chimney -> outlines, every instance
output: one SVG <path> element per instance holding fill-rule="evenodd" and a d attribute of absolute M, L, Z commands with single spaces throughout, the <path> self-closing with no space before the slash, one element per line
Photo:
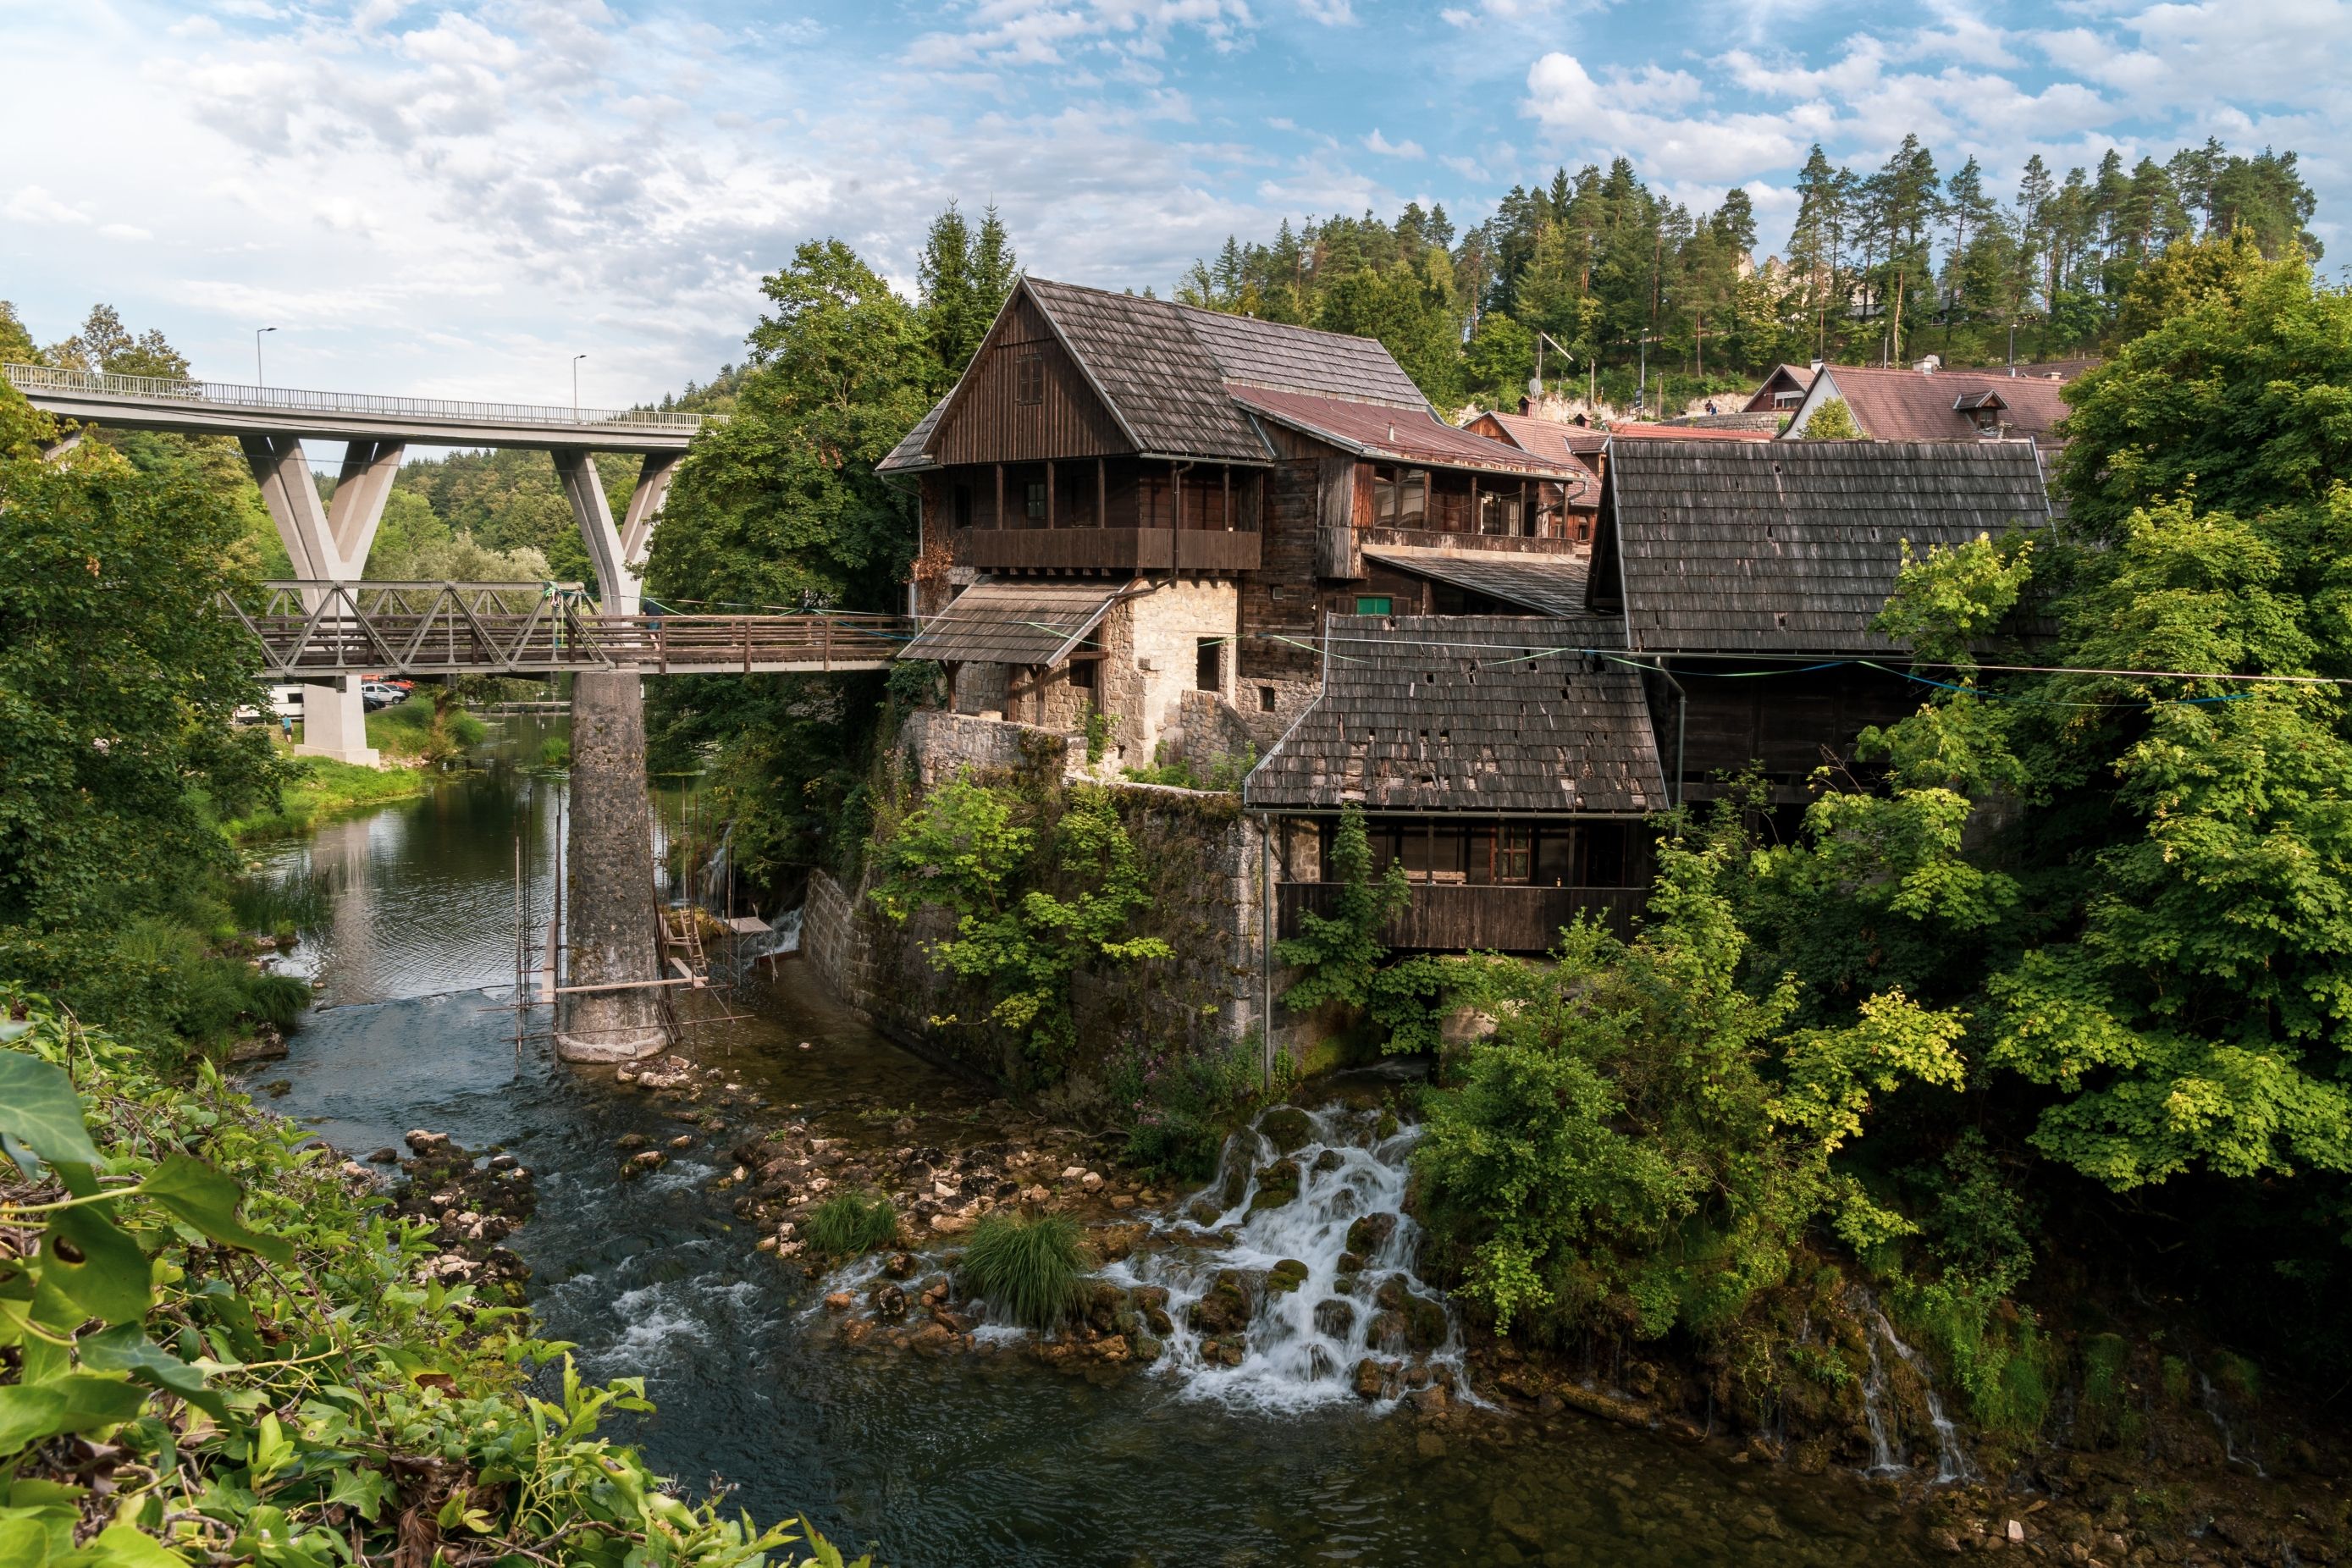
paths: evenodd
<path fill-rule="evenodd" d="M 1825 361 L 1820 358 L 1814 358 L 1810 363 L 1810 367 L 1812 372 L 1818 374 L 1824 368 Z"/>
<path fill-rule="evenodd" d="M 1526 416 L 1533 415 L 1532 398 L 1527 395 L 1522 395 L 1518 402 L 1518 412 L 1520 416 Z"/>

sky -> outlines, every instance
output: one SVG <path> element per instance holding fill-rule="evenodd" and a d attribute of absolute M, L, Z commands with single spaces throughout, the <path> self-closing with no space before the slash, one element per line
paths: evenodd
<path fill-rule="evenodd" d="M 761 306 L 758 283 L 806 238 L 840 237 L 910 293 L 924 226 L 948 202 L 999 207 L 1028 270 L 1097 286 L 1170 289 L 1190 259 L 1302 217 L 1439 203 L 1466 226 L 1514 185 L 1622 154 L 1654 184 L 1701 211 L 1737 184 L 1751 193 L 1766 252 L 1786 244 L 1792 176 L 1812 142 L 1861 170 L 1916 131 L 1948 172 L 1973 153 L 2003 193 L 2035 151 L 2062 171 L 2119 147 L 2127 162 L 2217 136 L 2235 151 L 2294 148 L 2317 195 L 2331 276 L 2352 251 L 2352 0 L 2055 0 L 1911 5 L 1811 0 L 974 0 L 949 5 L 670 4 L 644 0 L 142 4 L 135 0 L 0 0 L 0 289 L 42 342 L 65 337 L 98 300 L 166 334 L 205 377 L 250 382 L 259 326 L 273 385 L 567 404 L 575 353 L 583 405 L 624 405 L 680 386 L 736 358 Z"/>

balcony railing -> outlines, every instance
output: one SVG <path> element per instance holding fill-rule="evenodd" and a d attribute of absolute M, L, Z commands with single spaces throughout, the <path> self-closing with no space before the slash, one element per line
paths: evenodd
<path fill-rule="evenodd" d="M 1261 563 L 1261 534 L 1248 531 L 1141 529 L 1127 528 L 1003 529 L 977 528 L 963 533 L 961 551 L 964 564 L 991 572 L 1107 572 L 1168 571 L 1223 574 L 1257 570 Z"/>
<path fill-rule="evenodd" d="M 378 416 L 489 423 L 572 426 L 602 426 L 691 433 L 703 424 L 703 415 L 641 409 L 624 410 L 474 402 L 305 390 L 173 378 L 126 375 L 13 363 L 3 366 L 8 384 L 28 395 L 95 396 L 134 402 L 173 402 L 296 414 Z"/>
<path fill-rule="evenodd" d="M 1539 887 L 1501 884 L 1416 883 L 1410 902 L 1382 933 L 1386 944 L 1395 949 L 1433 952 L 1491 951 L 1523 953 L 1546 952 L 1559 942 L 1560 930 L 1584 912 L 1596 917 L 1622 937 L 1631 934 L 1634 921 L 1646 905 L 1647 889 L 1617 887 Z M 1300 910 L 1329 915 L 1342 889 L 1336 883 L 1283 882 L 1277 888 L 1279 931 L 1285 939 L 1297 935 Z"/>

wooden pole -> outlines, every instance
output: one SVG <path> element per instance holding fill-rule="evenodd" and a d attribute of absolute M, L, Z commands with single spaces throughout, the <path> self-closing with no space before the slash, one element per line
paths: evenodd
<path fill-rule="evenodd" d="M 1231 469 L 1229 465 L 1223 465 L 1221 468 L 1222 498 L 1221 505 L 1222 514 L 1221 520 L 1224 529 L 1230 531 L 1233 528 Z"/>
<path fill-rule="evenodd" d="M 1045 465 L 1045 526 L 1049 531 L 1056 527 L 1055 468 L 1057 465 L 1049 459 Z"/>
<path fill-rule="evenodd" d="M 1098 457 L 1097 466 L 1097 512 L 1095 524 L 1098 528 L 1108 527 L 1108 500 L 1107 460 Z"/>
<path fill-rule="evenodd" d="M 992 525 L 1001 530 L 1009 526 L 1005 511 L 1005 492 L 1003 465 L 1000 462 L 994 466 L 995 513 Z"/>

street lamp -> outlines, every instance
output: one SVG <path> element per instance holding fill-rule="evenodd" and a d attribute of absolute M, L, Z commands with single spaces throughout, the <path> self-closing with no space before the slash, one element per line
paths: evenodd
<path fill-rule="evenodd" d="M 572 363 L 573 386 L 572 405 L 575 421 L 579 414 L 579 403 L 578 369 L 579 362 L 588 356 L 584 352 L 572 356 Z"/>
<path fill-rule="evenodd" d="M 263 374 L 261 340 L 264 334 L 278 331 L 278 327 L 270 326 L 256 330 L 257 384 L 267 384 Z"/>

